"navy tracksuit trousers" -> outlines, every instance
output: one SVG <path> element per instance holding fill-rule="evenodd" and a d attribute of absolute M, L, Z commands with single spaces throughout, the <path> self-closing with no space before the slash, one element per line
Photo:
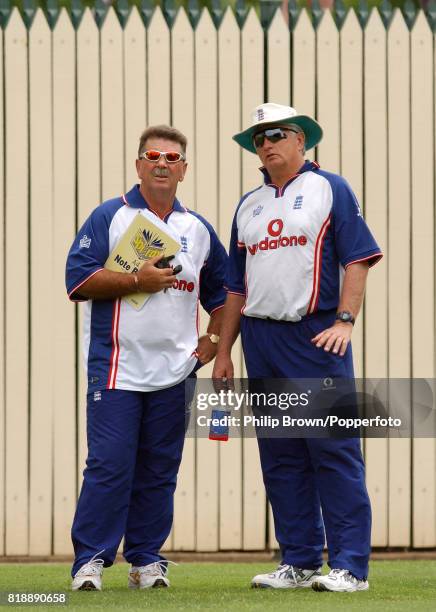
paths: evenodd
<path fill-rule="evenodd" d="M 87 425 L 88 457 L 81 491 L 72 528 L 72 537 L 75 553 L 72 575 L 96 554 L 104 560 L 106 567 L 112 565 L 122 538 L 124 536 L 124 557 L 131 565 L 142 566 L 163 559 L 158 552 L 170 533 L 173 519 L 173 497 L 184 444 L 186 407 L 185 384 L 195 384 L 192 378 L 167 389 L 147 393 L 119 390 L 105 390 L 87 395 Z"/>
<path fill-rule="evenodd" d="M 330 567 L 349 570 L 357 579 L 367 577 L 370 550 L 371 510 L 365 483 L 364 465 L 358 438 L 335 439 L 325 438 L 286 439 L 258 438 L 261 465 L 267 494 L 273 510 L 276 536 L 281 548 L 284 563 L 307 569 L 319 568 L 322 564 L 322 553 L 326 535 Z M 352 354 L 350 345 L 343 358 L 317 348 L 309 342 L 315 335 L 333 324 L 336 312 L 331 311 L 310 316 L 297 324 L 242 316 L 241 331 L 244 354 L 249 378 L 353 378 Z"/>

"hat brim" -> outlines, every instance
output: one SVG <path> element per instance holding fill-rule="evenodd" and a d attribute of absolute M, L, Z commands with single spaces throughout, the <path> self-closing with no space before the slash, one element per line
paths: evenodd
<path fill-rule="evenodd" d="M 323 134 L 323 131 L 321 127 L 316 121 L 309 117 L 304 115 L 299 115 L 297 116 L 268 123 L 259 123 L 233 136 L 233 139 L 243 148 L 253 153 L 257 153 L 253 143 L 253 137 L 255 133 L 269 127 L 281 125 L 296 124 L 302 129 L 305 135 L 305 149 L 308 150 L 312 148 L 318 144 L 322 138 Z"/>

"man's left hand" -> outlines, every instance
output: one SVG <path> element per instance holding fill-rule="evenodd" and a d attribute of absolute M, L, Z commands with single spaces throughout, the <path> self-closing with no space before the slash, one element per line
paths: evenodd
<path fill-rule="evenodd" d="M 203 364 L 207 364 L 216 356 L 217 348 L 217 344 L 212 343 L 208 335 L 204 335 L 199 338 L 197 349 L 197 354 L 199 359 Z"/>
<path fill-rule="evenodd" d="M 331 352 L 343 357 L 350 341 L 353 328 L 353 324 L 337 321 L 333 326 L 317 334 L 311 341 L 318 348 L 324 347 L 324 351 Z"/>

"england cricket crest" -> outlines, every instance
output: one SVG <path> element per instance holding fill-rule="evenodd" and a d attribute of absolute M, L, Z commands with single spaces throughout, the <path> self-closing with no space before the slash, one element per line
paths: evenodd
<path fill-rule="evenodd" d="M 144 230 L 138 229 L 131 240 L 131 245 L 140 260 L 147 260 L 158 255 L 162 254 L 165 248 L 164 244 L 158 235 L 146 229 Z"/>

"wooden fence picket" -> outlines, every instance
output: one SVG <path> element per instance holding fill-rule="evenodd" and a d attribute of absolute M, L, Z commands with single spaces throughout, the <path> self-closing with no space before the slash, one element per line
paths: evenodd
<path fill-rule="evenodd" d="M 123 80 L 123 40 L 121 27 L 113 7 L 110 7 L 104 22 L 100 30 L 100 43 L 101 105 L 100 109 L 101 117 L 101 168 L 102 200 L 106 200 L 120 195 L 124 190 L 125 181 L 124 174 L 125 157 L 124 152 L 124 119 L 123 96 L 124 87 Z"/>
<path fill-rule="evenodd" d="M 350 184 L 363 210 L 364 207 L 363 196 L 363 124 L 361 120 L 363 112 L 363 34 L 355 12 L 350 9 L 340 33 L 340 173 Z M 363 378 L 363 360 L 364 318 L 362 309 L 353 331 L 352 345 L 355 376 L 359 379 Z"/>
<path fill-rule="evenodd" d="M 77 190 L 77 230 L 81 227 L 85 220 L 91 212 L 101 201 L 102 196 L 101 183 L 100 134 L 100 83 L 99 33 L 91 11 L 86 8 L 76 35 L 77 41 L 76 61 L 77 65 Z M 82 481 L 82 475 L 87 454 L 86 431 L 86 397 L 87 383 L 84 366 L 84 356 L 82 344 L 83 324 L 83 304 L 79 304 L 77 308 L 78 314 L 77 360 L 78 376 L 78 416 L 77 420 L 78 440 L 77 460 L 78 470 L 77 484 L 79 493 Z"/>
<path fill-rule="evenodd" d="M 30 452 L 29 527 L 29 554 L 51 554 L 52 506 L 52 477 L 48 466 L 53 466 L 53 336 L 52 332 L 53 314 L 53 203 L 52 180 L 53 163 L 52 152 L 52 109 L 51 88 L 52 70 L 51 61 L 52 47 L 50 30 L 42 10 L 38 9 L 29 32 L 29 60 L 30 192 L 30 330 L 31 334 L 30 353 Z"/>
<path fill-rule="evenodd" d="M 29 376 L 29 330 L 28 326 L 29 308 L 29 289 L 28 284 L 29 262 L 28 204 L 29 200 L 28 181 L 28 75 L 27 54 L 28 34 L 17 8 L 14 8 L 4 34 L 5 140 L 5 156 L 7 160 L 5 176 L 5 216 L 6 220 L 5 237 L 5 400 L 6 407 L 5 447 L 5 514 L 6 526 L 5 555 L 27 555 L 29 551 L 28 460 L 29 424 L 28 420 L 29 398 L 28 386 Z"/>
<path fill-rule="evenodd" d="M 409 379 L 411 375 L 410 352 L 403 349 L 410 344 L 410 234 L 411 230 L 410 173 L 410 97 L 409 93 L 410 81 L 410 34 L 398 9 L 388 31 L 388 55 L 387 60 L 388 82 L 388 219 L 389 250 L 387 254 L 389 303 L 388 322 L 389 345 L 388 362 L 388 373 L 390 378 L 394 379 L 392 385 L 393 397 L 399 399 L 395 387 L 395 378 Z M 410 534 L 411 500 L 411 448 L 410 439 L 389 439 L 388 444 L 389 476 L 388 505 L 388 546 L 407 546 L 411 545 Z M 390 409 L 395 411 L 395 403 L 390 403 Z"/>
<path fill-rule="evenodd" d="M 133 6 L 127 23 L 123 32 L 124 64 L 123 68 L 124 80 L 123 84 L 124 102 L 124 108 L 123 117 L 125 122 L 124 137 L 125 163 L 125 179 L 124 190 L 130 190 L 133 184 L 138 182 L 135 163 L 137 156 L 140 135 L 147 125 L 147 90 L 146 67 L 146 32 L 136 6 Z"/>
<path fill-rule="evenodd" d="M 76 200 L 75 177 L 76 158 L 75 75 L 75 56 L 76 50 L 75 33 L 66 10 L 62 9 L 53 35 L 53 215 L 54 317 L 55 335 L 54 340 L 53 379 L 53 553 L 65 555 L 70 553 L 71 548 L 70 531 L 76 503 L 76 480 L 77 476 L 76 455 L 76 404 L 77 398 L 76 383 L 75 334 L 76 317 L 74 308 L 66 298 L 64 283 L 66 255 L 75 233 Z"/>
<path fill-rule="evenodd" d="M 186 208 L 195 209 L 196 170 L 195 157 L 195 121 L 194 60 L 194 33 L 184 10 L 180 10 L 172 29 L 172 56 L 171 60 L 172 98 L 171 102 L 172 112 L 172 125 L 181 131 L 188 138 L 187 155 L 188 166 L 184 181 L 179 185 L 177 195 Z M 175 550 L 195 550 L 196 544 L 196 480 L 195 476 L 196 456 L 196 447 L 194 438 L 191 433 L 185 443 L 175 496 L 175 516 L 173 530 L 173 545 Z"/>
<path fill-rule="evenodd" d="M 242 442 L 243 464 L 243 502 L 242 506 L 243 550 L 257 550 L 265 548 L 266 543 L 265 530 L 267 505 L 265 492 L 262 479 L 258 449 L 256 440 L 244 436 Z M 251 9 L 241 33 L 241 129 L 248 127 L 252 121 L 251 113 L 255 107 L 264 102 L 263 77 L 264 60 L 263 55 L 263 32 L 253 8 Z M 246 193 L 261 184 L 263 178 L 259 171 L 259 161 L 257 156 L 243 149 L 242 154 L 242 193 Z M 242 373 L 245 377 L 246 373 L 243 363 Z"/>
<path fill-rule="evenodd" d="M 179 185 L 177 195 L 187 208 L 195 209 L 196 175 L 195 156 L 196 152 L 195 131 L 195 102 L 194 79 L 194 34 L 185 11 L 180 9 L 172 30 L 172 51 L 171 66 L 172 98 L 171 102 L 172 114 L 171 124 L 178 129 L 186 136 L 188 141 L 187 152 L 188 169 L 183 182 Z"/>
<path fill-rule="evenodd" d="M 240 112 L 240 55 L 241 51 L 240 32 L 232 11 L 228 8 L 218 33 L 218 104 L 219 144 L 218 175 L 218 224 L 217 228 L 221 240 L 227 250 L 230 242 L 231 223 L 240 194 L 240 183 L 237 179 L 241 172 L 241 157 L 239 148 L 231 137 L 241 129 Z M 240 428 L 231 428 L 229 441 L 219 444 L 219 550 L 237 550 L 242 548 L 242 444 Z M 236 379 L 241 377 L 241 346 L 238 340 L 232 351 L 232 357 Z M 238 416 L 237 412 L 233 410 L 231 416 Z"/>
<path fill-rule="evenodd" d="M 301 12 L 292 37 L 293 41 L 292 48 L 292 105 L 301 114 L 306 114 L 315 118 L 315 107 L 316 103 L 315 90 L 316 78 L 315 74 L 316 58 L 316 54 L 315 33 L 307 12 L 304 8 Z"/>
<path fill-rule="evenodd" d="M 158 5 L 155 10 L 147 32 L 147 74 L 148 80 L 147 84 L 148 110 L 147 119 L 148 125 L 167 124 L 170 122 L 170 34 L 161 10 Z"/>
<path fill-rule="evenodd" d="M 290 63 L 290 35 L 288 26 L 285 21 L 281 10 L 277 10 L 268 31 L 267 37 L 268 53 L 268 101 L 283 104 L 289 105 L 291 92 L 290 90 L 291 72 Z"/>
<path fill-rule="evenodd" d="M 4 555 L 5 529 L 5 499 L 6 495 L 5 484 L 5 466 L 6 458 L 4 450 L 6 446 L 5 433 L 6 404 L 5 401 L 5 360 L 6 356 L 5 351 L 5 318 L 4 299 L 0 304 L 0 361 L 2 365 L 0 367 L 0 474 L 0 498 L 2 501 L 0 504 L 0 556 Z M 0 164 L 0 244 L 4 244 L 5 239 L 4 188 L 4 171 L 3 164 Z M 4 160 L 4 114 L 3 95 L 0 98 L 0 120 L 1 124 L 0 143 L 0 158 Z M 3 62 L 4 62 L 3 43 L 4 37 L 3 30 L 0 30 L 0 91 L 3 91 L 4 85 Z M 0 287 L 4 287 L 5 273 L 5 262 L 0 263 Z"/>
<path fill-rule="evenodd" d="M 335 173 L 339 173 L 340 169 L 340 70 L 339 33 L 330 11 L 326 11 L 317 31 L 317 68 L 316 72 L 317 92 L 317 119 L 323 128 L 324 136 L 318 147 L 318 160 L 321 166 Z"/>
<path fill-rule="evenodd" d="M 195 135 L 196 210 L 206 218 L 216 228 L 218 219 L 218 201 L 217 197 L 218 187 L 217 179 L 218 157 L 217 152 L 218 134 L 217 45 L 217 33 L 208 12 L 204 10 L 195 32 L 195 108 L 196 112 Z M 196 447 L 196 546 L 198 551 L 211 551 L 218 550 L 219 544 L 219 476 L 219 443 L 199 436 Z M 212 365 L 208 364 L 198 371 L 198 378 L 209 378 L 212 373 Z M 200 313 L 200 333 L 205 333 L 207 317 L 201 308 Z"/>
<path fill-rule="evenodd" d="M 434 353 L 435 335 L 433 322 L 435 316 L 434 299 L 434 242 L 435 238 L 434 221 L 434 171 L 435 165 L 433 140 L 435 119 L 434 112 L 433 87 L 434 72 L 433 63 L 433 38 L 424 14 L 420 12 L 411 33 L 411 158 L 413 162 L 411 168 L 412 216 L 412 245 L 411 262 L 412 284 L 411 319 L 412 372 L 413 378 L 433 378 L 435 370 Z M 436 446 L 434 438 L 416 438 L 412 440 L 413 489 L 413 546 L 418 547 L 434 547 L 436 543 L 436 521 L 435 517 L 436 495 Z M 414 411 L 415 417 L 419 423 L 419 406 Z"/>
<path fill-rule="evenodd" d="M 364 135 L 365 157 L 365 218 L 383 252 L 386 253 L 387 245 L 387 105 L 386 78 L 386 32 L 378 12 L 373 9 L 364 33 L 364 111 L 365 131 Z M 365 358 L 365 377 L 370 378 L 385 378 L 387 374 L 388 339 L 387 334 L 387 267 L 385 258 L 369 272 L 365 303 L 365 331 L 366 335 Z M 373 544 L 377 546 L 387 546 L 388 512 L 388 448 L 386 439 L 366 439 L 365 446 L 367 485 L 373 508 Z"/>

